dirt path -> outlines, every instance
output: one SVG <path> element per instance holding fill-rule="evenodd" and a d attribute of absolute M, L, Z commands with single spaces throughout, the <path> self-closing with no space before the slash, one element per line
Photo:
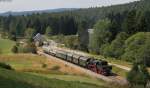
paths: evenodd
<path fill-rule="evenodd" d="M 108 64 L 115 66 L 124 70 L 129 71 L 131 70 L 131 68 L 121 65 L 110 63 Z"/>
<path fill-rule="evenodd" d="M 111 82 L 118 83 L 122 85 L 127 84 L 127 80 L 119 76 L 107 76 L 109 77 L 101 75 L 93 72 L 89 70 L 83 68 L 79 66 L 73 64 L 60 59 L 49 55 L 44 53 L 40 51 L 38 51 L 38 54 L 46 56 L 47 58 L 57 60 L 55 61 L 60 62 L 72 67 L 73 68 L 75 68 L 81 71 L 85 74 L 91 77 L 93 77 L 103 80 L 107 82 Z"/>

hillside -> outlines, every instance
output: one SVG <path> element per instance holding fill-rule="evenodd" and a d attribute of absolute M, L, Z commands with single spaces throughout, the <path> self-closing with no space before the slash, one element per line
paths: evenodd
<path fill-rule="evenodd" d="M 3 62 L 12 66 L 15 70 L 23 72 L 32 72 L 50 74 L 48 73 L 57 74 L 66 74 L 79 75 L 83 75 L 83 72 L 75 68 L 73 68 L 63 63 L 61 63 L 51 59 L 47 59 L 46 57 L 42 56 L 40 56 L 32 54 L 16 54 L 12 55 L 1 55 L 0 58 L 0 62 Z"/>
<path fill-rule="evenodd" d="M 107 87 L 93 85 L 85 83 L 81 83 L 76 81 L 76 82 L 71 81 L 69 82 L 70 81 L 65 81 L 54 79 L 47 78 L 45 77 L 37 76 L 25 73 L 18 72 L 12 71 L 7 70 L 0 68 L 0 79 L 1 77 L 0 83 L 0 87 L 3 88 L 105 88 Z M 59 82 L 59 86 L 58 84 Z"/>
<path fill-rule="evenodd" d="M 11 54 L 11 49 L 15 44 L 15 42 L 10 40 L 5 39 L 1 39 L 0 37 L 0 53 L 5 54 Z"/>
<path fill-rule="evenodd" d="M 47 13 L 56 13 L 60 12 L 69 11 L 78 10 L 75 8 L 59 8 L 61 9 L 56 9 L 44 10 L 30 11 L 16 12 L 10 12 L 0 13 L 0 16 L 7 16 L 11 15 L 15 16 L 26 15 L 38 14 Z"/>

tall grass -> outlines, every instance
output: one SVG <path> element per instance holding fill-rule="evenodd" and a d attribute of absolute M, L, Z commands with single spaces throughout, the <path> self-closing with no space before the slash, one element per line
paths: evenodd
<path fill-rule="evenodd" d="M 95 84 L 83 83 L 76 81 L 65 81 L 56 79 L 52 79 L 40 76 L 37 76 L 25 73 L 20 73 L 12 71 L 9 71 L 4 69 L 0 69 L 0 88 L 106 88 L 106 87 L 94 85 Z"/>

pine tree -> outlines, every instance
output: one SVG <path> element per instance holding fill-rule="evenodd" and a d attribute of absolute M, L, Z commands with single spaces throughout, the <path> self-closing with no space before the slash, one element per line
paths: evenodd
<path fill-rule="evenodd" d="M 129 82 L 131 86 L 131 88 L 135 88 L 133 87 L 137 85 L 144 86 L 145 87 L 150 79 L 150 77 L 145 65 L 140 64 L 138 63 L 134 63 L 133 66 L 132 70 L 128 73 L 127 78 L 127 79 Z"/>
<path fill-rule="evenodd" d="M 48 36 L 52 35 L 53 33 L 52 34 L 52 29 L 49 25 L 46 29 L 45 35 L 46 34 Z"/>

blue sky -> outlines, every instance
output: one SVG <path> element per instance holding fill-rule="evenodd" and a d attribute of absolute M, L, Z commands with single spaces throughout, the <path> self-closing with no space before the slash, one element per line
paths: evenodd
<path fill-rule="evenodd" d="M 10 11 L 24 11 L 39 10 L 49 9 L 64 8 L 85 8 L 99 6 L 99 7 L 101 6 L 105 6 L 118 4 L 129 3 L 127 2 L 138 1 L 136 0 L 5 0 L 7 1 L 3 0 L 0 0 L 0 13 Z"/>

